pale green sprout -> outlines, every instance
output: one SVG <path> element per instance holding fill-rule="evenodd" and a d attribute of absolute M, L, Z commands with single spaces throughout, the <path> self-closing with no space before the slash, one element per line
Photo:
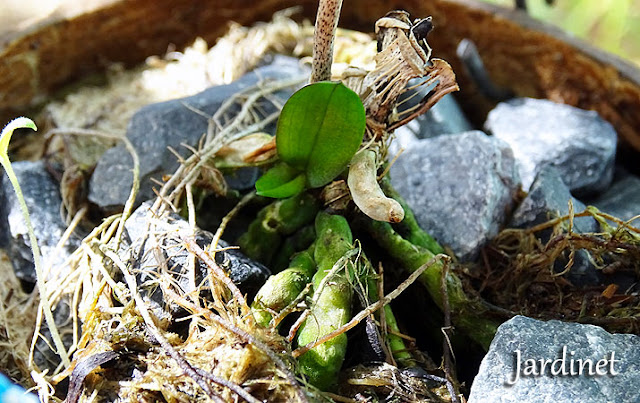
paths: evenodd
<path fill-rule="evenodd" d="M 69 358 L 55 323 L 51 310 L 50 303 L 46 294 L 46 287 L 44 274 L 42 266 L 42 258 L 26 203 L 23 196 L 19 183 L 11 165 L 8 155 L 8 147 L 12 134 L 16 129 L 27 128 L 37 131 L 37 127 L 31 119 L 24 117 L 19 117 L 7 124 L 0 135 L 0 161 L 14 189 L 26 224 L 33 256 L 34 265 L 36 273 L 37 284 L 40 295 L 44 315 L 58 353 L 65 367 L 69 367 L 70 363 Z"/>

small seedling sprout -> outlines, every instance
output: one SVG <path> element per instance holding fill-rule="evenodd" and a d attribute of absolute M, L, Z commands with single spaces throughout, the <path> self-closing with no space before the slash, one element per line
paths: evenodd
<path fill-rule="evenodd" d="M 51 311 L 51 307 L 46 292 L 46 287 L 41 255 L 26 203 L 20 186 L 14 171 L 13 170 L 8 155 L 8 147 L 12 134 L 16 129 L 27 128 L 37 131 L 37 127 L 31 119 L 24 117 L 19 117 L 7 124 L 0 135 L 0 161 L 10 181 L 15 192 L 26 224 L 33 256 L 34 265 L 36 273 L 37 284 L 41 299 L 41 303 L 44 315 L 58 353 L 67 368 L 70 364 L 69 358 L 57 328 Z"/>

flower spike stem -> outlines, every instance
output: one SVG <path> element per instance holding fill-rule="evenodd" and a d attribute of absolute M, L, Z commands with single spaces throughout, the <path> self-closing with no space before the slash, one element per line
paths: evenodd
<path fill-rule="evenodd" d="M 8 176 L 16 194 L 27 228 L 33 256 L 34 265 L 36 273 L 37 283 L 44 315 L 57 351 L 64 365 L 68 368 L 70 364 L 69 358 L 55 323 L 51 310 L 51 306 L 46 293 L 46 287 L 44 273 L 42 267 L 42 262 L 41 255 L 33 227 L 23 195 L 15 173 L 12 168 L 8 155 L 8 146 L 14 130 L 21 128 L 29 128 L 36 131 L 37 127 L 32 120 L 25 117 L 19 117 L 7 124 L 0 135 L 0 162 Z"/>
<path fill-rule="evenodd" d="M 331 69 L 333 58 L 333 44 L 343 0 L 319 0 L 319 5 L 316 18 L 314 34 L 314 41 L 312 65 L 312 70 L 310 79 L 310 83 L 322 81 L 327 81 L 331 79 Z"/>

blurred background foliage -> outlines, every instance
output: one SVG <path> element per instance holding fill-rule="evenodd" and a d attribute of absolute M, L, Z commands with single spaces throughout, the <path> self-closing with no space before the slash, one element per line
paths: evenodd
<path fill-rule="evenodd" d="M 557 26 L 569 33 L 595 46 L 620 56 L 640 65 L 640 0 L 555 0 L 551 6 L 544 0 L 527 0 L 528 11 L 531 16 Z M 508 7 L 514 7 L 514 0 L 483 0 L 488 2 Z"/>

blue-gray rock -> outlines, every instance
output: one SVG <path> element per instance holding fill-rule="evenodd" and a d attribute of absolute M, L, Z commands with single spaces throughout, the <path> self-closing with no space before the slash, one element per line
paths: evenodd
<path fill-rule="evenodd" d="M 567 215 L 569 212 L 568 202 L 572 201 L 574 213 L 578 213 L 584 211 L 586 207 L 582 202 L 572 196 L 567 185 L 563 182 L 557 169 L 552 166 L 546 166 L 538 173 L 527 195 L 515 211 L 510 222 L 510 227 L 523 228 L 528 228 L 544 222 L 559 216 Z M 573 224 L 574 231 L 579 233 L 594 232 L 598 229 L 596 220 L 591 217 L 579 217 L 574 219 Z"/>
<path fill-rule="evenodd" d="M 545 322 L 517 315 L 500 326 L 487 354 L 481 364 L 479 373 L 473 381 L 469 403 L 490 403 L 501 402 L 536 403 L 577 402 L 588 403 L 611 402 L 638 402 L 640 386 L 640 337 L 627 334 L 611 334 L 597 326 L 563 322 L 555 320 Z M 542 375 L 540 360 L 549 360 Z M 583 360 L 583 375 L 577 375 L 580 365 L 577 360 Z M 592 375 L 588 375 L 589 365 L 586 360 L 592 361 Z M 529 376 L 525 376 L 524 368 L 529 368 Z M 521 363 L 521 371 L 517 371 L 517 362 Z M 563 376 L 562 359 L 564 355 L 565 361 Z M 532 375 L 534 367 L 539 375 Z M 531 359 L 536 360 L 536 366 L 532 365 Z M 594 374 L 597 369 L 602 375 Z"/>
<path fill-rule="evenodd" d="M 227 184 L 230 188 L 238 190 L 244 190 L 253 189 L 256 182 L 260 176 L 261 172 L 260 168 L 254 167 L 241 167 L 227 173 L 225 173 L 224 177 Z"/>
<path fill-rule="evenodd" d="M 125 236 L 119 253 L 123 260 L 132 262 L 140 287 L 141 294 L 150 304 L 157 317 L 171 322 L 181 310 L 176 306 L 168 303 L 157 283 L 158 273 L 162 271 L 170 272 L 176 283 L 186 294 L 194 291 L 195 287 L 203 282 L 208 290 L 207 267 L 199 259 L 193 276 L 188 273 L 188 253 L 184 246 L 184 240 L 191 237 L 192 231 L 186 221 L 176 214 L 168 214 L 161 217 L 154 216 L 150 210 L 150 203 L 147 202 L 138 207 L 125 224 Z M 216 262 L 245 295 L 253 296 L 264 283 L 271 273 L 265 266 L 250 259 L 236 249 L 227 249 L 217 252 L 215 258 Z M 202 248 L 209 246 L 213 238 L 211 233 L 196 228 L 195 239 L 198 245 Z M 217 248 L 226 249 L 229 245 L 221 239 Z M 210 294 L 206 292 L 202 295 L 206 297 Z M 147 235 L 153 234 L 153 239 Z"/>
<path fill-rule="evenodd" d="M 578 213 L 584 211 L 586 207 L 582 202 L 572 197 L 566 184 L 562 181 L 556 168 L 552 166 L 545 166 L 537 175 L 526 198 L 518 206 L 513 215 L 509 226 L 519 228 L 529 228 L 559 216 L 567 215 L 569 211 L 568 201 L 572 200 L 574 212 Z M 600 273 L 592 263 L 587 252 L 579 249 L 574 256 L 574 262 L 567 276 L 574 285 L 580 286 L 600 284 L 601 278 Z M 573 222 L 573 232 L 581 233 L 598 232 L 598 225 L 593 217 L 576 217 Z M 555 264 L 557 272 L 563 272 L 569 256 L 559 256 Z M 547 242 L 551 234 L 551 230 L 541 232 L 537 235 L 543 242 Z"/>
<path fill-rule="evenodd" d="M 623 220 L 628 220 L 635 216 L 640 215 L 640 177 L 630 174 L 626 174 L 612 185 L 610 188 L 596 199 L 589 202 L 601 211 L 607 213 Z M 640 219 L 634 221 L 634 227 L 640 227 Z"/>
<path fill-rule="evenodd" d="M 513 206 L 514 197 L 519 185 L 519 179 L 512 152 L 506 143 L 477 130 L 417 141 L 401 155 L 391 169 L 391 182 L 414 212 L 421 227 L 442 244 L 449 247 L 463 261 L 474 260 L 483 245 L 498 233 L 500 226 L 505 222 L 507 213 Z"/>
<path fill-rule="evenodd" d="M 226 101 L 241 90 L 256 84 L 260 80 L 269 79 L 292 78 L 304 75 L 306 71 L 301 67 L 297 58 L 275 57 L 273 64 L 259 68 L 228 85 L 213 87 L 191 97 L 149 105 L 136 112 L 127 127 L 127 137 L 137 151 L 140 161 L 140 188 L 137 203 L 154 198 L 152 177 L 158 180 L 165 174 L 171 174 L 178 166 L 177 157 L 168 150 L 170 146 L 183 157 L 188 157 L 191 153 L 181 144 L 187 144 L 196 147 L 201 137 L 207 130 L 208 122 L 206 118 L 189 109 L 185 105 L 210 116 Z M 124 145 L 120 144 L 104 153 L 98 163 L 90 181 L 89 200 L 105 210 L 120 209 L 128 198 L 132 183 L 132 160 Z M 277 95 L 283 102 L 291 95 L 292 91 L 283 91 Z M 265 113 L 276 111 L 270 102 L 264 102 Z M 235 186 L 246 187 L 246 177 Z M 248 175 L 251 187 L 257 175 Z"/>
<path fill-rule="evenodd" d="M 402 148 L 408 148 L 410 143 L 421 139 L 434 137 L 445 134 L 456 134 L 472 130 L 472 127 L 466 118 L 455 99 L 451 94 L 447 94 L 430 109 L 424 114 L 395 130 L 394 135 L 394 140 L 391 144 L 389 150 L 391 154 L 395 154 Z"/>
<path fill-rule="evenodd" d="M 434 137 L 445 134 L 456 134 L 472 130 L 472 126 L 468 121 L 452 94 L 447 94 L 425 113 L 405 126 L 413 127 L 416 137 L 421 139 Z M 418 125 L 412 125 L 415 121 Z"/>
<path fill-rule="evenodd" d="M 610 124 L 599 117 L 596 112 L 582 110 L 568 105 L 558 104 L 547 100 L 520 98 L 498 104 L 489 114 L 484 128 L 510 145 L 517 160 L 524 191 L 529 189 L 536 175 L 543 166 L 550 165 L 555 166 L 572 193 L 578 197 L 602 191 L 608 187 L 612 181 L 617 139 L 616 132 Z"/>
<path fill-rule="evenodd" d="M 76 249 L 80 242 L 80 238 L 73 234 L 62 248 L 56 252 L 56 247 L 67 227 L 61 215 L 61 197 L 58 185 L 47 172 L 43 162 L 18 161 L 12 164 L 15 173 L 22 190 L 30 215 L 31 220 L 42 255 L 43 263 L 50 264 L 52 268 L 61 267 L 66 258 Z M 0 181 L 0 247 L 5 248 L 12 262 L 17 278 L 31 284 L 35 284 L 36 278 L 28 232 L 14 189 L 4 171 L 0 169 L 1 176 Z"/>

